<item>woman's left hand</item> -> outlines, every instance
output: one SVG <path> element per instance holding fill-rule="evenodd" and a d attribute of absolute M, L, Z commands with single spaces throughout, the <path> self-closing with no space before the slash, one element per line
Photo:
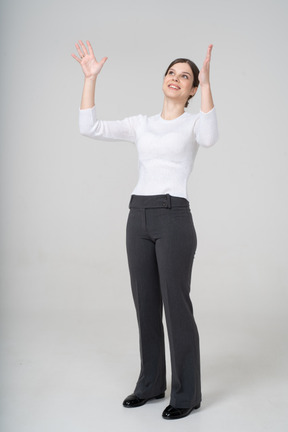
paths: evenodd
<path fill-rule="evenodd" d="M 211 43 L 208 47 L 207 54 L 203 64 L 202 69 L 201 69 L 198 77 L 200 85 L 201 86 L 211 85 L 210 84 L 210 69 L 211 53 L 213 46 Z"/>

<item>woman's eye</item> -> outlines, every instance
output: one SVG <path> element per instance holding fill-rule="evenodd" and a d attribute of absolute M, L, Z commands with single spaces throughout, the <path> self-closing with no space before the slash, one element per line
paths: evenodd
<path fill-rule="evenodd" d="M 183 75 L 184 78 L 187 79 L 188 79 L 188 76 L 187 75 Z"/>
<path fill-rule="evenodd" d="M 172 75 L 173 73 L 173 71 L 169 71 L 169 74 Z"/>

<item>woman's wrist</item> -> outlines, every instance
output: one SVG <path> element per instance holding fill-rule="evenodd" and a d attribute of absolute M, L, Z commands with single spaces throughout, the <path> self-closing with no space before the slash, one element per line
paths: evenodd
<path fill-rule="evenodd" d="M 84 78 L 84 82 L 91 83 L 93 84 L 96 83 L 97 77 L 99 75 L 94 75 L 92 76 L 85 76 Z"/>
<path fill-rule="evenodd" d="M 201 84 L 200 82 L 200 87 L 202 91 L 202 89 L 204 90 L 208 90 L 212 91 L 211 90 L 210 82 L 208 82 L 206 83 Z"/>

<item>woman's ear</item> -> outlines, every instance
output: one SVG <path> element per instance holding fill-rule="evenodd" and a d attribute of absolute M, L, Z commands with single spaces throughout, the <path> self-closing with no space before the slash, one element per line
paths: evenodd
<path fill-rule="evenodd" d="M 190 95 L 193 96 L 195 95 L 198 89 L 198 87 L 192 87 L 191 92 L 190 90 Z"/>

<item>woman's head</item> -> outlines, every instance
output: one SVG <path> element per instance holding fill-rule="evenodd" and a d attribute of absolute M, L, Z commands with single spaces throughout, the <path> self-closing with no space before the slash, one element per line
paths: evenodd
<path fill-rule="evenodd" d="M 199 70 L 195 63 L 188 59 L 184 58 L 178 58 L 171 62 L 166 71 L 164 77 L 164 83 L 167 82 L 168 86 L 171 90 L 176 92 L 180 90 L 185 90 L 187 95 L 187 99 L 185 103 L 185 107 L 188 107 L 189 101 L 196 93 L 199 83 L 198 74 L 199 76 Z M 179 81 L 174 87 L 168 84 L 174 81 Z M 171 78 L 171 81 L 168 79 Z"/>

